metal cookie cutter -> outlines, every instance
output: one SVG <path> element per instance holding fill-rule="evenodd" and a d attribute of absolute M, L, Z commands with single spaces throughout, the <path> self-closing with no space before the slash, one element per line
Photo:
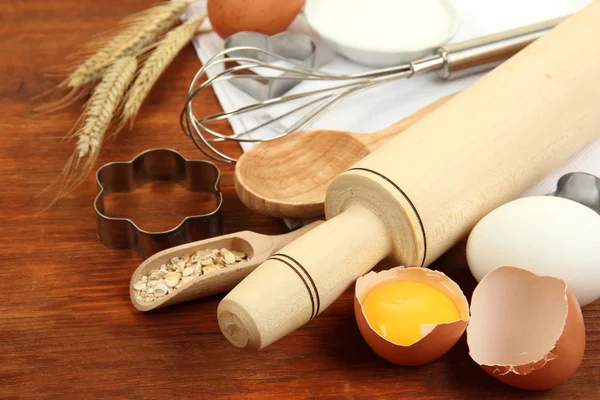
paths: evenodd
<path fill-rule="evenodd" d="M 216 165 L 208 161 L 200 160 L 188 160 L 174 150 L 159 148 L 142 152 L 129 162 L 112 162 L 104 165 L 97 172 L 98 193 L 93 206 L 97 216 L 97 232 L 99 240 L 108 248 L 137 250 L 144 259 L 157 252 L 167 248 L 222 234 L 222 195 L 219 189 L 220 172 Z M 130 192 L 150 181 L 174 181 L 192 192 L 204 191 L 214 194 L 216 201 L 215 209 L 210 213 L 185 217 L 179 225 L 167 231 L 151 232 L 140 229 L 133 221 L 127 218 L 115 218 L 105 215 L 104 196 L 113 193 L 125 193 Z"/>
<path fill-rule="evenodd" d="M 281 79 L 260 79 L 261 67 L 266 63 L 290 69 L 302 67 L 310 69 L 314 67 L 316 55 L 316 45 L 308 35 L 301 33 L 287 31 L 271 36 L 255 32 L 244 31 L 231 35 L 225 42 L 226 59 L 225 64 L 225 69 L 234 68 L 238 66 L 256 64 L 256 71 L 252 71 L 254 78 L 250 79 L 239 78 L 229 80 L 232 84 L 260 101 L 279 97 L 303 80 L 290 78 L 295 75 L 299 75 L 297 71 L 281 71 Z M 279 56 L 290 60 L 286 63 L 273 55 Z M 247 74 L 251 71 L 242 68 L 241 73 Z M 293 65 L 289 62 L 299 62 L 300 65 Z M 269 69 L 268 73 L 273 74 L 273 70 Z"/>
<path fill-rule="evenodd" d="M 559 180 L 557 184 L 557 190 L 549 195 L 564 198 L 575 201 L 590 208 L 600 214 L 600 178 L 588 173 L 580 172 L 574 172 L 563 175 Z"/>

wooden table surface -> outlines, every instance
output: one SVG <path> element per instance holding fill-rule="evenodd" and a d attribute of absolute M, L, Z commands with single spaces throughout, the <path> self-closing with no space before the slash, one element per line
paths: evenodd
<path fill-rule="evenodd" d="M 129 277 L 141 260 L 134 252 L 106 249 L 96 238 L 95 216 L 91 205 L 97 189 L 93 175 L 67 198 L 45 211 L 38 194 L 56 177 L 74 144 L 60 141 L 78 117 L 79 104 L 48 116 L 31 113 L 37 103 L 30 98 L 53 86 L 45 74 L 94 34 L 110 29 L 122 17 L 153 4 L 146 0 L 112 1 L 4 0 L 0 5 L 0 253 L 4 265 L 0 270 L 0 398 L 247 398 L 264 399 L 317 398 L 503 399 L 507 398 L 600 399 L 600 301 L 583 309 L 588 337 L 584 362 L 574 377 L 556 389 L 539 394 L 510 388 L 488 376 L 470 359 L 464 338 L 442 359 L 420 368 L 404 368 L 391 365 L 374 354 L 361 338 L 353 317 L 351 288 L 323 314 L 289 336 L 260 352 L 247 352 L 232 347 L 221 334 L 215 317 L 220 295 L 147 314 L 136 311 L 130 303 L 128 292 Z M 165 73 L 142 108 L 133 131 L 124 131 L 104 146 L 97 166 L 115 160 L 129 160 L 143 150 L 156 147 L 171 147 L 192 158 L 203 158 L 179 128 L 178 118 L 191 78 L 201 64 L 188 46 Z M 232 185 L 232 165 L 221 165 L 224 200 L 225 231 L 252 230 L 263 233 L 282 233 L 287 230 L 281 220 L 267 218 L 245 208 L 237 198 Z M 168 226 L 195 209 L 193 200 L 168 187 L 169 197 L 154 193 L 151 200 L 126 201 L 148 226 Z M 457 281 L 469 298 L 475 283 L 468 271 L 462 244 L 432 265 Z M 216 112 L 220 107 L 213 93 L 207 92 L 198 101 L 206 112 Z M 241 153 L 236 144 L 220 146 L 233 154 Z"/>

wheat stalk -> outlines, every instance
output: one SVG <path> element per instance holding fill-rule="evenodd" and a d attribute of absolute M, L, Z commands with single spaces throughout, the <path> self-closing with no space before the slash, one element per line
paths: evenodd
<path fill-rule="evenodd" d="M 129 120 L 132 124 L 142 104 L 152 88 L 160 76 L 186 44 L 192 39 L 205 18 L 205 16 L 197 19 L 187 22 L 170 31 L 158 42 L 140 70 L 136 79 L 128 92 L 120 117 L 119 129 Z"/>
<path fill-rule="evenodd" d="M 131 55 L 139 56 L 174 24 L 190 3 L 185 1 L 163 3 L 125 18 L 121 23 L 122 27 L 107 43 L 100 47 L 74 69 L 66 79 L 56 87 L 36 97 L 45 97 L 58 91 L 63 92 L 57 100 L 46 105 L 35 108 L 39 112 L 52 112 L 66 107 L 89 93 L 94 84 L 101 78 L 103 72 L 119 58 Z M 97 46 L 99 39 L 94 39 L 85 47 L 90 48 Z"/>
<path fill-rule="evenodd" d="M 114 115 L 120 104 L 135 74 L 137 67 L 137 59 L 131 55 L 117 60 L 104 73 L 100 82 L 95 88 L 81 116 L 68 137 L 77 137 L 77 144 L 61 175 L 60 187 L 53 203 L 66 195 L 76 188 L 87 176 L 91 170 L 98 156 L 105 134 L 109 127 Z"/>
<path fill-rule="evenodd" d="M 104 46 L 86 60 L 68 76 L 65 82 L 68 88 L 78 88 L 99 78 L 104 70 L 120 57 L 133 55 L 137 55 L 145 48 L 168 30 L 185 10 L 189 4 L 188 2 L 169 2 L 154 7 L 126 20 L 126 27 Z"/>

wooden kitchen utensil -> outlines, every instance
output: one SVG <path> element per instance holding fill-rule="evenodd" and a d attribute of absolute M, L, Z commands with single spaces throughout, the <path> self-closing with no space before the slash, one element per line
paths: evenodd
<path fill-rule="evenodd" d="M 324 221 L 316 221 L 295 231 L 286 234 L 274 236 L 264 235 L 249 231 L 244 231 L 191 243 L 171 248 L 155 254 L 144 261 L 133 274 L 130 283 L 130 297 L 133 304 L 139 311 L 148 311 L 228 291 L 232 288 L 276 251 L 322 223 Z M 199 249 L 219 249 L 223 248 L 245 252 L 248 259 L 232 266 L 198 276 L 170 294 L 149 303 L 138 301 L 135 296 L 134 284 L 140 280 L 142 276 L 147 275 L 152 271 L 158 269 L 173 258 L 193 253 Z"/>
<path fill-rule="evenodd" d="M 476 222 L 493 209 L 517 197 L 600 134 L 600 114 L 596 108 L 600 88 L 600 53 L 596 50 L 600 33 L 600 1 L 596 1 L 570 18 L 400 135 L 385 144 L 334 180 L 327 191 L 325 210 L 328 221 L 285 247 L 255 270 L 223 299 L 218 308 L 219 325 L 226 338 L 237 347 L 257 349 L 263 348 L 303 325 L 327 308 L 346 288 L 383 258 L 390 255 L 398 264 L 410 267 L 427 266 L 469 233 Z"/>
<path fill-rule="evenodd" d="M 234 179 L 236 192 L 243 203 L 249 208 L 266 215 L 282 218 L 309 218 L 324 215 L 324 201 L 327 188 L 334 178 L 369 154 L 386 141 L 394 137 L 442 105 L 453 95 L 449 95 L 438 100 L 393 125 L 373 134 L 358 134 L 344 131 L 316 130 L 293 133 L 276 140 L 260 143 L 242 155 L 236 165 Z"/>

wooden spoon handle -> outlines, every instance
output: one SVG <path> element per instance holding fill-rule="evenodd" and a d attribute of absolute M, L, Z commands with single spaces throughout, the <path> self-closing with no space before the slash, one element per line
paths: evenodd
<path fill-rule="evenodd" d="M 273 236 L 260 234 L 248 231 L 241 232 L 191 243 L 162 251 L 144 261 L 133 274 L 130 283 L 130 295 L 133 305 L 140 311 L 146 311 L 193 300 L 215 294 L 229 291 L 258 266 L 274 253 L 283 247 L 324 222 L 321 219 L 289 233 Z M 168 296 L 150 303 L 143 303 L 136 300 L 135 296 L 136 292 L 133 285 L 152 270 L 159 269 L 161 265 L 174 257 L 180 257 L 185 254 L 189 254 L 203 248 L 221 248 L 224 247 L 244 251 L 251 255 L 251 259 L 235 265 L 214 272 L 209 275 L 201 275 L 198 279 Z"/>
<path fill-rule="evenodd" d="M 447 95 L 420 109 L 407 117 L 397 122 L 392 125 L 372 134 L 361 134 L 359 138 L 367 147 L 370 151 L 374 150 L 386 141 L 394 137 L 420 120 L 438 108 L 457 94 L 453 93 L 454 94 Z"/>
<path fill-rule="evenodd" d="M 324 220 L 318 220 L 313 222 L 295 230 L 287 233 L 275 236 L 271 236 L 272 242 L 271 253 L 279 250 L 284 246 L 290 243 L 311 230 L 316 227 L 325 222 Z"/>

